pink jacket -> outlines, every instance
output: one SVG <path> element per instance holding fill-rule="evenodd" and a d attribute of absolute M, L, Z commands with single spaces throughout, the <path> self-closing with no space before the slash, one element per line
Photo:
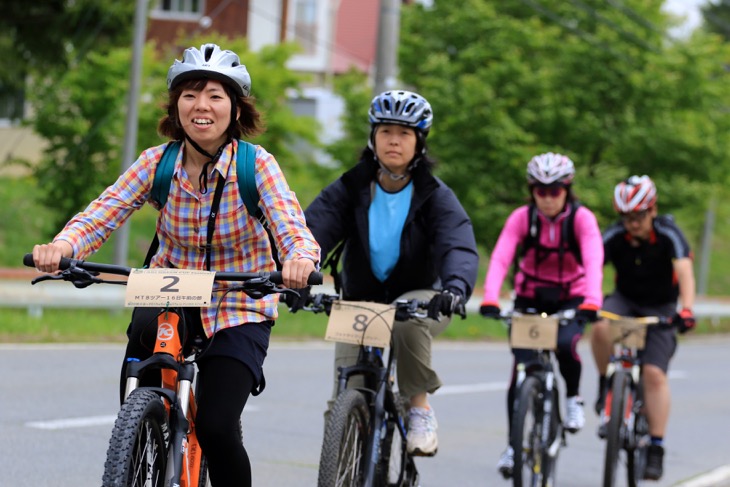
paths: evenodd
<path fill-rule="evenodd" d="M 527 298 L 533 298 L 535 294 L 535 287 L 550 286 L 558 286 L 568 289 L 567 298 L 584 297 L 583 304 L 594 306 L 598 309 L 602 304 L 603 259 L 604 259 L 602 236 L 595 216 L 587 207 L 579 206 L 574 221 L 575 237 L 581 250 L 582 265 L 569 250 L 562 255 L 562 267 L 558 252 L 549 252 L 535 269 L 536 248 L 529 249 L 519 263 L 519 267 L 515 280 L 515 289 L 518 295 Z M 513 264 L 516 251 L 527 235 L 528 231 L 529 206 L 525 205 L 513 211 L 506 221 L 491 255 L 489 266 L 485 281 L 483 303 L 499 304 L 500 291 L 505 277 Z M 549 249 L 558 249 L 560 245 L 562 222 L 572 210 L 569 204 L 565 211 L 552 220 L 537 212 L 541 221 L 539 240 L 542 247 Z"/>

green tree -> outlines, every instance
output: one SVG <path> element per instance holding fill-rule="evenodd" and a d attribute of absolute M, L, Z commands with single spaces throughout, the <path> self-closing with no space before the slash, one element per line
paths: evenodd
<path fill-rule="evenodd" d="M 727 173 L 728 125 L 730 119 L 724 104 L 729 95 L 723 64 L 728 49 L 709 36 L 674 43 L 665 34 L 669 21 L 660 10 L 662 1 L 524 0 L 520 2 L 496 2 L 469 0 L 460 3 L 436 1 L 431 9 L 418 5 L 404 6 L 399 60 L 401 79 L 429 99 L 434 107 L 434 125 L 430 143 L 431 151 L 442 161 L 439 174 L 457 193 L 473 219 L 479 240 L 492 246 L 508 213 L 527 198 L 524 172 L 527 161 L 534 154 L 550 150 L 565 153 L 575 160 L 578 170 L 576 188 L 581 199 L 597 211 L 603 224 L 614 218 L 611 202 L 612 187 L 621 179 L 633 173 L 648 173 L 657 181 L 666 211 L 686 206 L 696 212 L 704 207 L 702 188 Z"/>
<path fill-rule="evenodd" d="M 35 113 L 32 124 L 35 130 L 50 143 L 34 173 L 43 192 L 45 204 L 56 210 L 56 226 L 62 225 L 114 180 L 120 172 L 131 53 L 130 48 L 124 47 L 101 53 L 92 52 L 62 77 L 50 77 L 39 80 L 33 86 Z M 287 90 L 298 90 L 302 78 L 285 67 L 285 62 L 294 50 L 291 46 L 281 45 L 267 48 L 258 53 L 250 53 L 244 39 L 228 39 L 209 35 L 202 39 L 192 39 L 188 45 L 198 46 L 206 42 L 215 42 L 240 54 L 252 77 L 252 95 L 256 97 L 267 124 L 267 131 L 252 142 L 261 144 L 274 155 L 286 171 L 297 172 L 311 166 L 312 153 L 296 149 L 297 144 L 315 146 L 317 142 L 317 125 L 312 118 L 295 116 L 287 104 Z M 162 114 L 161 106 L 166 99 L 166 73 L 173 60 L 161 58 L 152 44 L 145 47 L 139 113 L 138 151 L 165 142 L 157 135 L 156 126 Z M 181 58 L 182 51 L 176 57 Z"/>
<path fill-rule="evenodd" d="M 701 12 L 704 20 L 703 27 L 708 31 L 722 36 L 726 41 L 730 40 L 730 1 L 726 0 L 721 0 L 713 2 L 708 2 L 700 7 Z"/>
<path fill-rule="evenodd" d="M 0 95 L 6 96 L 24 91 L 27 76 L 38 74 L 42 76 L 48 75 L 50 71 L 62 71 L 72 65 L 75 59 L 83 58 L 92 47 L 97 52 L 119 43 L 129 43 L 135 6 L 134 2 L 119 2 L 115 0 L 48 0 L 41 2 L 20 2 L 13 0 L 0 0 L 0 45 L 5 53 L 12 53 L 0 59 Z M 20 113 L 12 114 L 19 117 Z"/>

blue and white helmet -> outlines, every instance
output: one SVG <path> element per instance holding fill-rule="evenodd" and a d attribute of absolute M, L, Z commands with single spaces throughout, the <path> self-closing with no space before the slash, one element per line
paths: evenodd
<path fill-rule="evenodd" d="M 241 64 L 239 56 L 230 50 L 223 50 L 216 44 L 209 43 L 202 45 L 200 49 L 190 47 L 184 51 L 182 61 L 176 60 L 168 71 L 167 80 L 168 90 L 171 90 L 181 82 L 185 80 L 199 78 L 207 78 L 216 80 L 231 86 L 239 96 L 249 97 L 251 85 L 251 79 L 245 65 Z"/>
<path fill-rule="evenodd" d="M 549 152 L 547 153 L 534 156 L 529 162 L 527 166 L 527 180 L 530 185 L 535 185 L 570 184 L 575 174 L 575 169 L 573 161 L 565 155 Z"/>
<path fill-rule="evenodd" d="M 369 120 L 372 125 L 383 124 L 396 124 L 410 127 L 422 132 L 424 136 L 428 134 L 433 121 L 433 114 L 431 106 L 427 100 L 418 94 L 408 91 L 402 90 L 398 91 L 386 91 L 373 98 L 369 112 Z"/>

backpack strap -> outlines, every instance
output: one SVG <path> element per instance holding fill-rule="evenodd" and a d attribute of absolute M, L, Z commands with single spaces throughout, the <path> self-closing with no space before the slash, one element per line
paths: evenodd
<path fill-rule="evenodd" d="M 164 207 L 168 198 L 176 159 L 181 145 L 181 141 L 172 141 L 166 146 L 156 169 L 151 194 L 151 199 L 159 204 L 160 208 Z"/>
<path fill-rule="evenodd" d="M 254 145 L 239 139 L 238 144 L 236 168 L 240 194 L 248 213 L 259 221 L 267 232 L 272 252 L 272 257 L 275 262 L 277 270 L 281 270 L 282 265 L 279 259 L 276 243 L 265 216 L 259 205 L 260 197 L 256 184 L 255 177 L 256 150 Z"/>
<path fill-rule="evenodd" d="M 562 234 L 562 241 L 567 243 L 568 249 L 575 257 L 578 263 L 582 264 L 582 255 L 576 236 L 574 224 L 576 214 L 581 205 L 579 201 L 575 200 L 571 204 L 571 211 L 567 218 L 563 221 Z"/>
<path fill-rule="evenodd" d="M 239 187 L 239 191 L 249 214 L 255 218 L 267 228 L 267 223 L 264 215 L 258 204 L 260 198 L 257 190 L 255 178 L 255 166 L 256 158 L 254 145 L 244 141 L 238 140 L 237 163 L 237 172 Z"/>

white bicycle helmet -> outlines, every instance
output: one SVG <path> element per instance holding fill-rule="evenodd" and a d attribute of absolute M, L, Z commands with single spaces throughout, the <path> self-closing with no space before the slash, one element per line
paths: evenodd
<path fill-rule="evenodd" d="M 570 184 L 575 174 L 575 169 L 573 161 L 566 156 L 556 153 L 549 152 L 532 157 L 527 166 L 527 180 L 530 185 L 540 184 L 540 185 L 563 184 Z"/>
<path fill-rule="evenodd" d="M 373 98 L 369 112 L 369 120 L 372 125 L 381 124 L 395 124 L 407 126 L 421 131 L 427 136 L 433 121 L 433 114 L 431 106 L 427 100 L 418 94 L 408 91 L 386 91 Z"/>
<path fill-rule="evenodd" d="M 626 213 L 643 211 L 649 209 L 654 206 L 657 200 L 657 192 L 656 187 L 652 180 L 646 175 L 640 176 L 634 175 L 623 181 L 615 187 L 613 200 L 615 209 L 620 213 Z"/>
<path fill-rule="evenodd" d="M 225 83 L 233 88 L 239 96 L 250 96 L 251 79 L 245 65 L 241 64 L 239 56 L 230 50 L 223 50 L 216 44 L 209 43 L 202 45 L 200 49 L 193 47 L 184 50 L 182 62 L 176 59 L 168 71 L 167 80 L 168 90 L 171 90 L 182 81 L 194 78 L 209 78 Z"/>

